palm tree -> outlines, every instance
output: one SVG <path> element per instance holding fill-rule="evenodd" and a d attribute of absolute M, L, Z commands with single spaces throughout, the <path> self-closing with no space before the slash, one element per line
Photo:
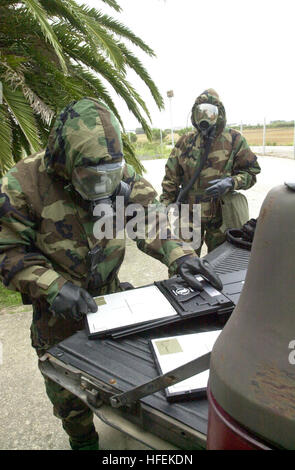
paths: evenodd
<path fill-rule="evenodd" d="M 17 161 L 25 155 L 37 151 L 45 145 L 53 118 L 60 109 L 71 101 L 86 96 L 98 97 L 107 104 L 117 117 L 124 133 L 124 125 L 110 93 L 111 88 L 123 99 L 146 133 L 149 138 L 152 132 L 149 125 L 150 115 L 145 103 L 126 77 L 127 69 L 132 69 L 145 83 L 159 109 L 163 109 L 163 100 L 156 86 L 140 61 L 125 43 L 130 42 L 150 56 L 154 56 L 154 52 L 126 26 L 99 10 L 78 4 L 73 0 L 0 0 L 0 82 L 2 86 L 0 105 L 0 176 Z M 129 159 L 140 171 L 142 167 L 135 158 L 132 146 L 124 137 L 124 144 Z M 122 9 L 115 0 L 100 0 L 118 12 Z"/>

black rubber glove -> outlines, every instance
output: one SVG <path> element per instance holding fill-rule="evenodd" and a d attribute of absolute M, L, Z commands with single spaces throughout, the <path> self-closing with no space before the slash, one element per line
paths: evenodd
<path fill-rule="evenodd" d="M 206 189 L 206 194 L 214 198 L 220 197 L 229 191 L 233 189 L 234 185 L 234 180 L 230 177 L 225 177 L 227 178 L 213 180 L 209 182 L 209 184 L 213 185 Z"/>
<path fill-rule="evenodd" d="M 208 280 L 210 284 L 220 291 L 222 290 L 223 286 L 222 282 L 218 275 L 214 271 L 212 267 L 209 262 L 196 256 L 186 255 L 176 260 L 177 268 L 177 273 L 193 288 L 201 291 L 203 288 L 201 282 L 196 279 L 196 275 L 200 275 Z"/>
<path fill-rule="evenodd" d="M 77 321 L 81 320 L 84 315 L 90 312 L 96 312 L 97 306 L 94 300 L 88 292 L 84 289 L 74 285 L 70 282 L 66 282 L 62 287 L 59 293 L 54 300 L 50 309 L 59 316 L 66 318 L 71 318 Z"/>

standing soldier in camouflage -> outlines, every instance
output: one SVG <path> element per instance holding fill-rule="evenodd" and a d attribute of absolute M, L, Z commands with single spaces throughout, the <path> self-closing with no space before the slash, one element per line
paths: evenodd
<path fill-rule="evenodd" d="M 156 193 L 147 181 L 135 173 L 131 166 L 123 164 L 122 141 L 118 122 L 112 112 L 103 104 L 90 97 L 70 104 L 60 113 L 51 132 L 46 150 L 26 158 L 15 165 L 2 179 L 0 186 L 0 278 L 6 287 L 20 292 L 29 299 L 33 306 L 33 318 L 31 328 L 31 341 L 40 358 L 48 348 L 84 328 L 83 314 L 96 310 L 96 304 L 92 297 L 120 290 L 118 271 L 124 258 L 125 238 L 97 239 L 94 234 L 94 226 L 97 219 L 93 216 L 94 210 L 102 203 L 112 206 L 115 196 L 121 196 L 125 204 L 138 203 L 147 211 L 148 205 L 155 202 Z M 45 377 L 46 392 L 54 406 L 54 414 L 62 420 L 63 428 L 68 433 L 72 449 L 98 449 L 98 437 L 93 422 L 93 413 L 83 402 L 56 383 Z M 220 281 L 208 265 L 200 263 L 192 248 L 183 247 L 183 242 L 169 238 L 161 240 L 159 235 L 152 239 L 142 239 L 136 240 L 140 249 L 169 266 L 170 272 L 179 272 L 193 287 L 200 287 L 193 274 L 202 273 L 215 285 L 220 288 Z"/>
<path fill-rule="evenodd" d="M 225 234 L 221 231 L 222 219 L 221 197 L 230 191 L 237 190 L 246 190 L 256 183 L 256 175 L 260 173 L 260 168 L 256 157 L 250 149 L 245 139 L 238 131 L 226 127 L 226 116 L 224 107 L 217 93 L 212 89 L 208 89 L 197 98 L 192 109 L 191 120 L 195 130 L 182 136 L 177 142 L 168 159 L 165 169 L 165 174 L 162 184 L 163 191 L 160 200 L 167 206 L 177 201 L 181 192 L 189 183 L 197 170 L 201 169 L 199 176 L 188 192 L 183 203 L 188 203 L 191 213 L 193 204 L 201 204 L 201 244 L 196 253 L 200 255 L 202 245 L 205 240 L 209 252 L 225 241 Z M 209 153 L 203 164 L 201 161 L 206 151 L 206 146 L 211 139 Z"/>

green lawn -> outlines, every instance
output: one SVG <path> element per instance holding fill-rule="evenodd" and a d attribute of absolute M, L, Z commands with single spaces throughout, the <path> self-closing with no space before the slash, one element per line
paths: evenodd
<path fill-rule="evenodd" d="M 148 157 L 157 159 L 162 158 L 168 158 L 171 151 L 171 148 L 164 145 L 161 146 L 160 143 L 154 142 L 136 142 L 135 147 L 135 151 L 136 155 L 140 160 L 142 156 L 143 157 L 147 158 Z"/>
<path fill-rule="evenodd" d="M 21 305 L 22 303 L 21 295 L 17 292 L 6 289 L 2 283 L 0 283 L 0 310 L 3 308 L 8 307 Z"/>

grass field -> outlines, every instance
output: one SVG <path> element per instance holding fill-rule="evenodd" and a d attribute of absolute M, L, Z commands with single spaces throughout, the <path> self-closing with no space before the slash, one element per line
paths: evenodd
<path fill-rule="evenodd" d="M 265 144 L 271 146 L 276 145 L 280 146 L 287 145 L 293 145 L 294 129 L 290 127 L 280 127 L 276 128 L 266 128 Z M 258 145 L 263 145 L 263 128 L 258 128 L 256 129 L 244 129 L 243 134 L 247 141 L 249 145 L 257 146 Z"/>
<path fill-rule="evenodd" d="M 141 159 L 145 158 L 149 159 L 154 158 L 168 158 L 171 151 L 171 142 L 170 135 L 166 137 L 161 146 L 159 139 L 149 143 L 145 134 L 137 134 L 137 140 L 135 144 L 135 148 L 136 156 Z M 292 127 L 283 127 L 271 128 L 266 128 L 265 145 L 268 146 L 293 146 L 294 130 Z M 250 146 L 263 146 L 263 128 L 245 129 L 242 132 Z M 175 131 L 174 138 L 174 143 L 176 143 L 180 136 Z"/>
<path fill-rule="evenodd" d="M 279 127 L 277 128 L 266 128 L 266 133 L 265 144 L 271 146 L 276 145 L 280 146 L 289 145 L 293 145 L 294 133 L 294 127 Z M 249 145 L 258 146 L 263 144 L 263 128 L 257 128 L 255 129 L 243 129 L 243 133 Z M 136 146 L 138 147 L 138 151 L 141 152 L 144 148 L 144 144 L 148 142 L 145 134 L 140 134 L 142 135 L 137 135 L 137 139 Z M 175 132 L 174 139 L 175 143 L 178 140 L 179 136 Z M 165 140 L 163 144 L 171 142 Z M 170 136 L 167 136 L 170 141 Z M 156 144 L 156 142 L 153 143 Z"/>

